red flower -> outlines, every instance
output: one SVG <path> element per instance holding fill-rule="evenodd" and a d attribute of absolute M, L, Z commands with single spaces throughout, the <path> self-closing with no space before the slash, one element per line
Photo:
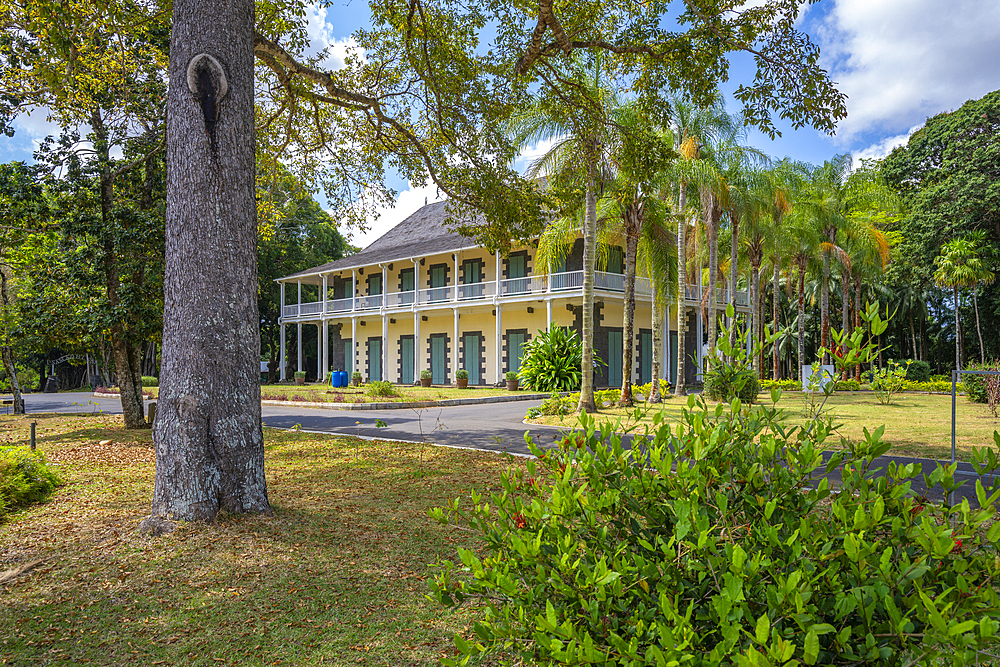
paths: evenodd
<path fill-rule="evenodd" d="M 520 513 L 515 513 L 512 518 L 515 528 L 520 529 L 525 528 L 527 524 L 525 517 Z"/>
<path fill-rule="evenodd" d="M 951 551 L 951 553 L 960 552 L 962 551 L 962 541 L 961 539 L 957 539 Z"/>

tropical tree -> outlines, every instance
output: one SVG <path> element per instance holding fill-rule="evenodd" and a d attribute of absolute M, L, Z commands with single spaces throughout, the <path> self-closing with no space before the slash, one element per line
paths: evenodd
<path fill-rule="evenodd" d="M 983 239 L 978 235 L 970 235 L 949 242 L 944 245 L 940 254 L 935 260 L 934 278 L 938 285 L 952 289 L 954 302 L 956 347 L 956 368 L 963 369 L 964 348 L 961 333 L 959 289 L 972 289 L 975 301 L 975 287 L 981 283 L 990 284 L 996 276 L 980 255 L 979 245 Z M 978 307 L 976 308 L 977 331 L 979 335 L 981 359 L 985 364 L 985 353 L 983 349 Z"/>
<path fill-rule="evenodd" d="M 810 216 L 823 238 L 821 249 L 823 265 L 821 284 L 821 327 L 820 346 L 829 350 L 830 340 L 830 282 L 833 254 L 838 242 L 838 235 L 874 216 L 898 209 L 899 205 L 898 197 L 888 188 L 876 170 L 865 165 L 852 172 L 852 157 L 848 154 L 836 156 L 808 174 L 798 205 L 802 206 L 806 215 Z"/>
<path fill-rule="evenodd" d="M 598 251 L 597 242 L 597 205 L 598 189 L 607 177 L 606 149 L 608 144 L 609 111 L 618 105 L 613 93 L 600 85 L 597 62 L 593 74 L 580 61 L 574 60 L 567 64 L 569 71 L 566 75 L 573 84 L 560 89 L 554 86 L 544 87 L 532 103 L 514 113 L 508 123 L 515 144 L 523 146 L 554 140 L 553 146 L 529 166 L 528 176 L 533 179 L 543 177 L 563 212 L 564 219 L 583 204 L 583 272 L 582 339 L 583 345 L 581 395 L 578 407 L 579 411 L 596 412 L 597 408 L 594 398 L 594 344 L 593 340 L 594 278 Z"/>
<path fill-rule="evenodd" d="M 809 217 L 793 210 L 785 237 L 786 241 L 784 252 L 796 269 L 797 275 L 797 318 L 797 362 L 799 370 L 806 364 L 805 349 L 805 336 L 806 315 L 805 311 L 806 289 L 806 278 L 811 265 L 815 263 L 820 253 L 821 238 L 818 230 Z"/>

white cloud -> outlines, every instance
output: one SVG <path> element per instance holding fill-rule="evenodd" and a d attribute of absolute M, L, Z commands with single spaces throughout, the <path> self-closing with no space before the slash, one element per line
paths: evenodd
<path fill-rule="evenodd" d="M 860 161 L 866 159 L 880 159 L 886 156 L 896 147 L 906 144 L 912 134 L 922 127 L 922 125 L 918 125 L 911 128 L 908 132 L 901 134 L 887 137 L 864 148 L 852 151 L 852 157 L 856 166 L 860 165 Z"/>
<path fill-rule="evenodd" d="M 306 50 L 306 55 L 316 55 L 324 49 L 328 49 L 326 58 L 320 63 L 321 67 L 332 71 L 343 67 L 348 53 L 353 50 L 358 52 L 364 58 L 364 52 L 358 46 L 353 36 L 341 39 L 335 37 L 332 23 L 327 21 L 328 13 L 328 8 L 313 4 L 306 7 L 307 31 L 310 43 Z"/>
<path fill-rule="evenodd" d="M 522 150 L 515 162 L 515 166 L 521 173 L 525 173 L 530 165 L 536 160 L 545 154 L 555 145 L 564 139 L 564 136 L 555 138 L 542 140 L 533 145 L 529 146 Z"/>
<path fill-rule="evenodd" d="M 823 61 L 840 88 L 848 97 L 848 116 L 840 125 L 837 138 L 848 143 L 863 133 L 897 133 L 921 123 L 929 116 L 959 107 L 964 102 L 1000 88 L 1000 4 L 995 0 L 955 0 L 945 3 L 937 0 L 836 0 L 815 36 L 823 51 Z"/>
<path fill-rule="evenodd" d="M 388 231 L 397 224 L 426 204 L 445 199 L 444 194 L 439 192 L 435 185 L 431 184 L 421 187 L 412 187 L 399 193 L 394 206 L 379 207 L 377 219 L 370 217 L 367 222 L 368 229 L 364 231 L 353 229 L 341 230 L 347 234 L 351 244 L 363 249 Z"/>

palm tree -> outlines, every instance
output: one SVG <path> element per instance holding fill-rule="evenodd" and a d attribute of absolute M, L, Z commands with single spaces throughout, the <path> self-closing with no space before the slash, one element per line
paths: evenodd
<path fill-rule="evenodd" d="M 990 284 L 996 277 L 980 255 L 979 243 L 984 239 L 978 235 L 970 235 L 946 243 L 942 248 L 941 254 L 935 258 L 936 269 L 934 273 L 934 279 L 941 286 L 951 288 L 953 292 L 955 316 L 956 354 L 956 369 L 962 369 L 963 350 L 959 311 L 959 288 L 974 289 L 980 283 Z M 980 345 L 981 361 L 985 364 L 985 352 L 983 346 L 979 321 L 978 304 L 975 308 Z M 975 290 L 973 296 L 975 303 Z"/>
<path fill-rule="evenodd" d="M 805 325 L 806 319 L 805 310 L 806 276 L 811 264 L 819 254 L 821 241 L 818 229 L 807 216 L 802 215 L 800 211 L 794 211 L 789 219 L 785 237 L 786 241 L 784 251 L 797 270 L 797 344 L 798 366 L 800 370 L 806 364 L 805 357 Z"/>
<path fill-rule="evenodd" d="M 677 259 L 678 267 L 677 293 L 678 297 L 677 316 L 678 347 L 677 354 L 677 380 L 674 395 L 682 396 L 687 392 L 685 382 L 687 313 L 684 304 L 687 291 L 686 277 L 688 260 L 686 244 L 690 225 L 688 206 L 688 186 L 698 180 L 698 161 L 703 145 L 726 132 L 732 126 L 732 119 L 724 110 L 721 100 L 706 108 L 695 106 L 675 95 L 668 103 L 665 113 L 674 138 L 674 149 L 679 157 L 674 170 L 675 175 L 673 200 L 677 202 Z M 663 191 L 663 199 L 667 198 L 667 191 Z"/>
<path fill-rule="evenodd" d="M 852 160 L 849 154 L 835 156 L 809 174 L 799 203 L 813 220 L 824 240 L 822 248 L 823 269 L 821 285 L 821 346 L 828 349 L 830 342 L 830 303 L 829 294 L 832 258 L 840 234 L 858 222 L 898 208 L 898 198 L 885 184 L 876 170 L 864 167 L 852 172 Z"/>
<path fill-rule="evenodd" d="M 608 123 L 607 110 L 616 106 L 613 92 L 601 87 L 599 79 L 599 61 L 592 76 L 579 60 L 571 59 L 566 66 L 569 70 L 562 79 L 570 84 L 557 90 L 554 85 L 543 89 L 534 103 L 516 112 L 509 122 L 514 141 L 523 146 L 555 139 L 555 144 L 529 167 L 528 176 L 535 178 L 544 175 L 550 188 L 559 192 L 563 200 L 575 200 L 571 209 L 579 206 L 576 195 L 583 194 L 583 345 L 581 395 L 578 407 L 579 411 L 596 412 L 593 379 L 594 358 L 593 347 L 594 275 L 597 256 L 597 205 L 598 191 L 605 175 L 604 162 Z"/>
<path fill-rule="evenodd" d="M 607 110 L 615 129 L 610 138 L 608 150 L 610 178 L 606 186 L 604 199 L 611 214 L 606 224 L 620 232 L 624 240 L 624 288 L 622 364 L 622 383 L 618 407 L 631 407 L 633 403 L 631 384 L 633 355 L 636 267 L 640 244 L 644 244 L 643 252 L 652 260 L 654 255 L 662 254 L 662 248 L 653 247 L 658 237 L 645 233 L 654 222 L 664 219 L 664 205 L 656 195 L 663 184 L 656 182 L 664 177 L 674 140 L 669 132 L 655 132 L 633 103 Z"/>

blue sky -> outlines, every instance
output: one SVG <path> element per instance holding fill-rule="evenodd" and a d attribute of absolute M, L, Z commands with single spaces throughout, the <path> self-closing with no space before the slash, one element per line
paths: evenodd
<path fill-rule="evenodd" d="M 838 153 L 849 152 L 856 157 L 881 157 L 900 144 L 931 115 L 958 108 L 964 102 L 1000 88 L 1000 2 L 993 0 L 824 0 L 807 8 L 800 25 L 822 49 L 822 63 L 848 98 L 848 118 L 840 124 L 836 136 L 830 137 L 811 129 L 794 130 L 778 125 L 784 136 L 773 141 L 758 133 L 751 133 L 750 142 L 772 156 L 819 163 Z M 369 23 L 369 12 L 366 0 L 333 0 L 327 8 L 313 7 L 309 11 L 310 35 L 316 47 L 332 46 L 334 63 L 351 43 L 350 34 Z M 395 209 L 384 211 L 367 232 L 353 231 L 353 243 L 363 247 L 436 194 L 434 187 L 414 188 L 400 181 L 390 184 L 401 193 Z M 35 144 L 52 130 L 41 111 L 17 120 L 15 137 L 0 139 L 0 160 L 31 159 Z M 750 58 L 736 57 L 733 61 L 730 80 L 722 89 L 729 94 L 741 82 L 752 82 L 753 66 Z"/>

